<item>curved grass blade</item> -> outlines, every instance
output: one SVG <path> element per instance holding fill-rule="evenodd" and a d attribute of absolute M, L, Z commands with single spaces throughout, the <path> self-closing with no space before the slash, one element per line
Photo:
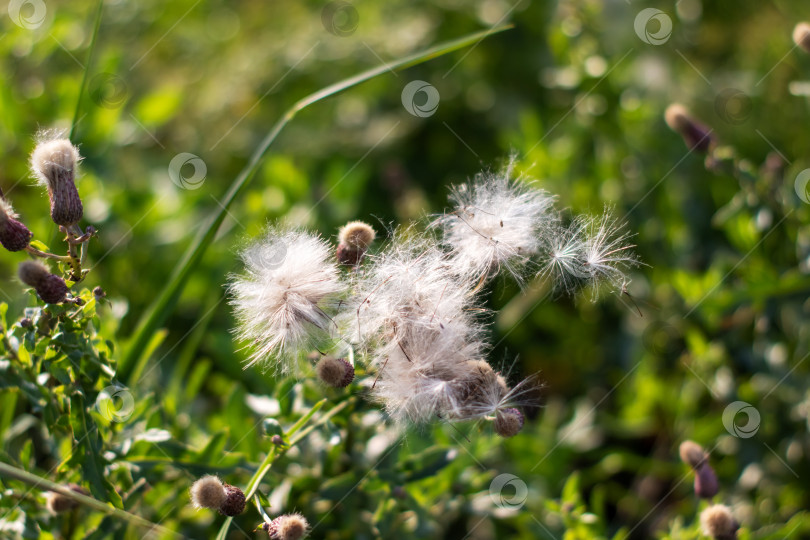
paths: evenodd
<path fill-rule="evenodd" d="M 86 88 L 89 74 L 91 67 L 97 39 L 99 32 L 104 0 L 99 0 L 97 6 L 95 17 L 94 28 L 93 33 L 89 47 L 87 59 L 85 65 L 73 118 L 68 136 L 68 139 L 72 140 L 74 135 L 79 118 L 82 102 Z"/>
<path fill-rule="evenodd" d="M 126 381 L 133 367 L 140 357 L 152 333 L 161 325 L 172 310 L 190 275 L 212 242 L 232 203 L 248 186 L 250 181 L 259 167 L 266 152 L 282 130 L 301 110 L 326 98 L 393 70 L 401 70 L 430 60 L 459 49 L 476 44 L 489 36 L 509 29 L 512 25 L 504 25 L 441 44 L 391 63 L 368 70 L 317 91 L 296 102 L 274 125 L 251 156 L 250 160 L 234 180 L 218 206 L 184 254 L 166 284 L 140 320 L 119 365 L 120 379 Z"/>

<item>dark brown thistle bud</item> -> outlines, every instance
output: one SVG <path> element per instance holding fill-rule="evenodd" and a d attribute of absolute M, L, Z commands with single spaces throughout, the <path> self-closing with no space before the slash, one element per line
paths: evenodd
<path fill-rule="evenodd" d="M 46 495 L 46 508 L 53 514 L 57 514 L 66 512 L 78 507 L 79 503 L 75 499 L 58 492 L 49 491 Z M 67 486 L 70 490 L 83 495 L 88 495 L 88 491 L 76 484 L 68 484 Z"/>
<path fill-rule="evenodd" d="M 666 109 L 665 116 L 665 120 L 670 129 L 681 135 L 689 149 L 702 153 L 707 153 L 715 143 L 714 137 L 708 127 L 692 118 L 688 110 L 682 105 L 676 103 L 671 105 Z"/>
<path fill-rule="evenodd" d="M 41 263 L 36 261 L 23 261 L 18 268 L 18 275 L 21 281 L 27 285 L 33 287 L 39 296 L 44 302 L 52 304 L 57 304 L 64 301 L 68 292 L 68 288 L 64 280 L 60 277 L 50 273 L 49 269 Z"/>
<path fill-rule="evenodd" d="M 497 412 L 494 424 L 495 432 L 500 436 L 506 438 L 512 437 L 516 435 L 522 430 L 524 423 L 524 416 L 518 409 L 512 408 L 507 408 Z"/>
<path fill-rule="evenodd" d="M 83 214 L 83 206 L 75 182 L 76 169 L 81 158 L 76 147 L 67 139 L 54 139 L 44 141 L 38 144 L 31 157 L 31 166 L 34 174 L 42 185 L 47 188 L 51 207 L 51 218 L 56 224 L 68 227 L 79 222 Z"/>
<path fill-rule="evenodd" d="M 337 250 L 337 258 L 339 263 L 348 266 L 355 266 L 361 261 L 368 248 L 375 238 L 376 234 L 373 228 L 369 225 L 360 221 L 354 221 L 347 224 L 340 229 L 338 235 L 339 244 Z"/>
<path fill-rule="evenodd" d="M 709 464 L 705 462 L 697 468 L 695 472 L 694 487 L 696 496 L 700 498 L 710 499 L 718 493 L 719 489 L 719 483 L 715 472 Z"/>
<path fill-rule="evenodd" d="M 349 385 L 352 381 L 355 375 L 353 366 L 344 358 L 338 358 L 328 355 L 321 358 L 315 368 L 318 377 L 321 381 L 329 386 L 337 388 L 343 388 Z"/>
<path fill-rule="evenodd" d="M 4 199 L 0 198 L 0 244 L 9 251 L 13 252 L 25 249 L 28 245 L 33 235 L 27 227 L 17 219 L 18 217 L 9 203 Z"/>
<path fill-rule="evenodd" d="M 223 484 L 225 492 L 225 498 L 219 507 L 219 512 L 224 515 L 230 517 L 236 516 L 240 514 L 244 511 L 246 504 L 246 498 L 244 492 L 239 488 L 226 483 Z"/>
<path fill-rule="evenodd" d="M 308 531 L 309 525 L 306 519 L 300 514 L 281 515 L 268 523 L 264 523 L 261 528 L 267 532 L 270 540 L 299 540 L 305 537 Z"/>

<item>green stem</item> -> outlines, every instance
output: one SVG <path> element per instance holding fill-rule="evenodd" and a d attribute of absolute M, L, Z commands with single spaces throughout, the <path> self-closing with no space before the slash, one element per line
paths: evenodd
<path fill-rule="evenodd" d="M 289 439 L 287 448 L 282 449 L 276 446 L 271 449 L 257 471 L 249 481 L 245 491 L 246 498 L 251 498 L 256 492 L 264 477 L 270 469 L 276 458 L 281 456 L 291 447 L 303 439 L 316 428 L 323 424 L 354 402 L 356 398 L 352 397 L 336 405 L 314 423 L 299 431 L 302 427 L 326 401 L 326 399 L 321 400 L 313 406 L 312 410 L 289 429 L 285 434 L 285 440 L 297 432 L 297 436 Z M 224 540 L 227 536 L 233 517 L 228 517 L 222 525 L 216 538 L 218 540 Z"/>
<path fill-rule="evenodd" d="M 174 272 L 153 303 L 142 316 L 119 364 L 120 379 L 125 381 L 153 333 L 165 320 L 173 308 L 190 275 L 215 237 L 233 202 L 248 186 L 269 148 L 283 129 L 301 110 L 326 98 L 393 70 L 401 70 L 479 42 L 489 36 L 507 30 L 512 25 L 506 25 L 480 32 L 430 48 L 389 64 L 384 64 L 329 86 L 305 97 L 297 102 L 280 118 L 261 142 L 246 165 L 234 180 L 218 206 L 176 266 Z"/>
<path fill-rule="evenodd" d="M 138 516 L 117 508 L 91 497 L 74 491 L 66 486 L 58 484 L 7 464 L 0 462 L 0 476 L 12 478 L 30 485 L 35 488 L 55 492 L 70 498 L 83 505 L 103 513 L 112 515 L 127 522 L 161 534 L 182 539 L 181 535 Z"/>
<path fill-rule="evenodd" d="M 81 106 L 91 66 L 98 34 L 99 34 L 100 25 L 102 14 L 103 0 L 99 0 L 97 6 L 94 25 L 94 29 L 83 74 L 78 97 L 70 130 L 67 139 L 72 140 L 75 132 L 76 126 L 79 120 L 79 115 L 81 110 Z"/>

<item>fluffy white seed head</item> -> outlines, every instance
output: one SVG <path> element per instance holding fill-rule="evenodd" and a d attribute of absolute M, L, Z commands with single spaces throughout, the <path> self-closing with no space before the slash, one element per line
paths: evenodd
<path fill-rule="evenodd" d="M 800 22 L 795 26 L 793 33 L 793 40 L 796 45 L 800 47 L 806 52 L 810 53 L 810 25 L 806 22 Z"/>
<path fill-rule="evenodd" d="M 706 508 L 701 512 L 700 517 L 701 529 L 703 534 L 715 540 L 734 540 L 739 526 L 729 507 L 721 504 L 716 504 Z"/>
<path fill-rule="evenodd" d="M 584 266 L 597 292 L 602 283 L 618 288 L 625 286 L 629 280 L 627 273 L 629 269 L 638 265 L 638 259 L 631 249 L 635 247 L 630 241 L 632 235 L 624 230 L 624 225 L 611 215 L 610 210 L 606 210 L 604 215 L 588 219 L 586 227 L 586 240 L 584 252 Z"/>
<path fill-rule="evenodd" d="M 353 248 L 365 251 L 371 244 L 374 240 L 376 236 L 374 229 L 369 225 L 361 221 L 352 221 L 343 226 L 339 231 L 338 236 L 339 243 L 348 245 Z"/>
<path fill-rule="evenodd" d="M 72 182 L 75 180 L 77 166 L 81 158 L 77 148 L 67 139 L 55 137 L 55 133 L 44 133 L 40 136 L 40 140 L 31 156 L 31 169 L 40 184 L 49 189 L 54 189 L 59 182 L 68 180 Z"/>
<path fill-rule="evenodd" d="M 453 187 L 450 198 L 454 206 L 453 210 L 435 219 L 432 225 L 442 229 L 444 243 L 449 249 L 459 271 L 477 278 L 494 276 L 500 269 L 505 269 L 517 279 L 521 278 L 521 271 L 538 252 L 541 246 L 540 238 L 543 230 L 554 222 L 556 217 L 550 210 L 555 199 L 546 192 L 511 177 L 514 163 L 498 174 L 484 173 L 478 174 L 472 183 Z"/>
<path fill-rule="evenodd" d="M 271 540 L 299 540 L 305 538 L 309 530 L 309 525 L 306 519 L 300 514 L 289 514 L 280 516 L 274 519 L 269 523 L 265 523 L 263 527 Z"/>
<path fill-rule="evenodd" d="M 234 276 L 230 285 L 231 300 L 239 323 L 237 334 L 239 338 L 248 342 L 254 348 L 247 366 L 262 362 L 267 366 L 274 362 L 278 370 L 289 372 L 297 358 L 311 350 L 316 345 L 330 336 L 333 323 L 330 315 L 346 289 L 336 265 L 332 259 L 332 250 L 327 242 L 314 234 L 294 229 L 271 228 L 263 239 L 244 250 L 242 257 L 245 264 L 245 274 Z"/>
<path fill-rule="evenodd" d="M 197 508 L 204 508 L 217 509 L 222 505 L 226 498 L 226 490 L 221 480 L 215 476 L 208 475 L 200 478 L 191 485 L 190 492 L 192 504 Z"/>

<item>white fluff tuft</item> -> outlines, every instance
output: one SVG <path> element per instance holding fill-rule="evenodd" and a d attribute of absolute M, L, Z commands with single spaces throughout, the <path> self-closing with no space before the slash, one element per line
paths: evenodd
<path fill-rule="evenodd" d="M 290 372 L 296 359 L 331 334 L 332 320 L 330 316 L 346 289 L 335 263 L 330 245 L 318 236 L 296 229 L 271 228 L 263 239 L 244 250 L 242 256 L 246 271 L 244 275 L 233 277 L 229 288 L 239 325 L 237 336 L 254 346 L 247 367 L 259 363 L 268 365 L 276 361 L 276 370 Z"/>
<path fill-rule="evenodd" d="M 556 216 L 550 212 L 554 202 L 554 197 L 543 191 L 512 178 L 514 163 L 498 174 L 484 173 L 477 175 L 472 183 L 455 186 L 450 197 L 454 210 L 435 219 L 433 225 L 442 229 L 444 242 L 449 248 L 458 270 L 477 279 L 495 276 L 502 267 L 517 279 L 521 278 L 522 270 L 540 250 L 542 232 L 556 220 Z"/>

